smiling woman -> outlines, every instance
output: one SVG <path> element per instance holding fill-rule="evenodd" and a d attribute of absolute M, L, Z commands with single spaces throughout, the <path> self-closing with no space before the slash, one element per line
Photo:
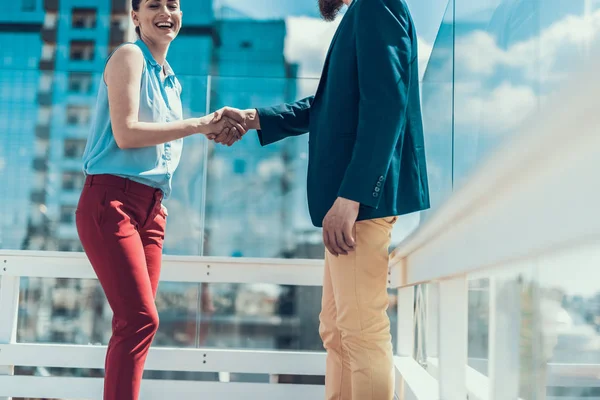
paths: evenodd
<path fill-rule="evenodd" d="M 158 314 L 155 303 L 161 266 L 162 252 L 168 213 L 161 200 L 170 196 L 172 176 L 180 161 L 184 137 L 196 134 L 218 134 L 226 131 L 246 133 L 243 128 L 226 119 L 216 121 L 213 114 L 198 118 L 182 119 L 181 85 L 166 59 L 170 45 L 180 31 L 182 15 L 178 1 L 160 0 L 132 0 L 132 18 L 140 38 L 134 43 L 126 43 L 118 47 L 108 58 L 98 94 L 94 119 L 83 156 L 83 168 L 86 178 L 75 214 L 78 235 L 113 311 L 112 335 L 107 348 L 104 387 L 104 400 L 137 400 L 146 357 L 158 327 Z"/>
<path fill-rule="evenodd" d="M 176 37 L 181 27 L 182 13 L 180 6 L 179 1 L 175 0 L 132 0 L 132 16 L 138 37 L 146 39 L 143 35 L 151 35 L 151 31 L 142 33 L 142 26 L 154 27 L 167 32 L 171 36 L 171 40 Z M 164 12 L 165 4 L 169 13 Z"/>

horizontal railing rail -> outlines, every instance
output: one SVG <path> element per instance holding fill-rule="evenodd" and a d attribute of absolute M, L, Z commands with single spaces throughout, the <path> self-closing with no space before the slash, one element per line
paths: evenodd
<path fill-rule="evenodd" d="M 307 286 L 318 286 L 322 285 L 323 269 L 323 260 L 294 260 L 231 258 L 191 256 L 179 256 L 165 255 L 163 259 L 160 279 L 165 282 L 214 283 L 262 283 Z M 97 279 L 84 253 L 74 253 L 35 251 L 12 251 L 0 250 L 0 276 L 56 278 Z"/>
<path fill-rule="evenodd" d="M 156 347 L 150 350 L 145 369 L 155 371 L 221 372 L 258 374 L 315 375 L 324 375 L 324 368 L 325 354 L 320 352 L 262 351 L 257 350 L 172 348 Z M 0 362 L 5 365 L 15 365 L 33 367 L 43 366 L 47 367 L 104 369 L 104 358 L 107 346 L 72 345 L 54 344 L 19 344 L 0 344 Z"/>

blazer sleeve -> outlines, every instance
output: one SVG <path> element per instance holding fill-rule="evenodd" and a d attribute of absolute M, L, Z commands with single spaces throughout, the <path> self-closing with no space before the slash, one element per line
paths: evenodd
<path fill-rule="evenodd" d="M 257 108 L 257 112 L 259 117 L 261 128 L 258 132 L 258 137 L 261 145 L 264 146 L 278 141 L 290 136 L 296 136 L 307 133 L 309 129 L 310 117 L 310 109 L 314 99 L 314 95 L 293 103 L 288 103 L 273 107 L 261 108 Z"/>
<path fill-rule="evenodd" d="M 411 65 L 416 58 L 416 54 L 412 54 L 412 41 L 410 33 L 410 19 L 402 2 L 398 0 L 370 0 L 358 2 L 356 27 L 356 43 L 359 93 L 360 91 L 357 134 L 352 156 L 338 192 L 338 196 L 356 201 L 368 207 L 378 208 L 381 197 L 380 192 L 385 180 L 398 141 L 404 139 L 402 134 L 406 118 Z"/>

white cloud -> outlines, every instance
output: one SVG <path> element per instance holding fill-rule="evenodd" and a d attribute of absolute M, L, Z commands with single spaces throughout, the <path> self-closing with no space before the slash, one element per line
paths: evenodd
<path fill-rule="evenodd" d="M 418 37 L 418 55 L 419 69 L 420 79 L 422 79 L 426 70 L 427 65 L 433 49 L 432 45 L 422 38 L 423 37 Z"/>
<path fill-rule="evenodd" d="M 540 99 L 536 94 L 532 86 L 525 84 L 516 84 L 508 81 L 504 81 L 497 85 L 487 89 L 478 80 L 472 82 L 457 82 L 453 89 L 450 85 L 441 85 L 435 88 L 433 92 L 429 91 L 424 99 L 425 128 L 428 133 L 445 135 L 451 131 L 453 120 L 458 135 L 494 135 L 503 134 L 518 127 L 531 112 L 535 110 Z M 455 101 L 454 114 L 454 119 L 452 113 L 452 97 Z"/>
<path fill-rule="evenodd" d="M 303 77 L 308 77 L 319 78 L 321 73 L 325 57 L 327 53 L 329 46 L 341 19 L 339 18 L 332 22 L 327 22 L 321 19 L 306 17 L 288 17 L 286 20 L 287 33 L 285 47 L 285 55 L 288 61 L 299 63 L 300 67 L 299 75 Z"/>
<path fill-rule="evenodd" d="M 499 65 L 504 64 L 509 64 L 510 58 L 508 54 L 497 46 L 494 37 L 487 32 L 477 31 L 457 40 L 455 58 L 458 64 L 457 70 L 464 69 L 465 73 L 471 74 L 471 73 L 488 76 L 492 74 Z"/>
<path fill-rule="evenodd" d="M 506 134 L 518 127 L 526 118 L 584 64 L 600 37 L 600 10 L 588 16 L 568 15 L 550 25 L 533 37 L 509 43 L 507 48 L 501 48 L 489 32 L 476 31 L 457 38 L 455 58 L 456 64 L 454 94 L 449 85 L 442 85 L 434 92 L 429 92 L 425 104 L 430 117 L 426 122 L 427 130 L 440 133 L 447 132 L 453 121 L 450 106 L 453 95 L 455 102 L 455 126 L 459 134 L 495 135 Z M 437 66 L 436 76 L 450 76 L 452 65 L 451 59 L 446 64 Z"/>
<path fill-rule="evenodd" d="M 482 90 L 478 85 L 464 85 L 458 84 L 455 89 L 456 112 L 455 119 L 457 130 L 468 131 L 475 126 L 480 133 L 502 133 L 518 127 L 527 116 L 535 109 L 538 100 L 532 88 L 526 85 L 515 85 L 506 81 L 489 91 Z"/>
<path fill-rule="evenodd" d="M 539 80 L 552 81 L 564 79 L 566 73 L 571 72 L 574 65 L 579 65 L 578 61 L 587 55 L 588 51 L 600 35 L 600 10 L 588 16 L 579 16 L 569 15 L 546 28 L 540 34 L 526 40 L 510 44 L 507 50 L 498 47 L 492 34 L 482 31 L 474 32 L 457 40 L 456 51 L 457 73 L 468 75 L 475 74 L 482 76 L 492 76 L 499 67 L 510 67 L 522 70 L 524 78 L 531 80 Z"/>

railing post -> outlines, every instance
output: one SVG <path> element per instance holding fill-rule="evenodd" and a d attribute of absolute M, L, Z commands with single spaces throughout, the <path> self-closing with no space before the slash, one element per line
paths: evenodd
<path fill-rule="evenodd" d="M 0 344 L 10 344 L 16 342 L 17 322 L 18 312 L 19 292 L 20 278 L 11 276 L 0 276 Z M 14 366 L 10 365 L 1 365 L 2 355 L 0 352 L 0 375 L 14 375 Z M 10 400 L 10 397 L 0 397 L 0 400 Z M 0 264 L 0 269 L 4 268 L 4 264 Z"/>
<path fill-rule="evenodd" d="M 439 286 L 437 282 L 431 282 L 427 284 L 426 291 L 426 342 L 425 340 L 426 345 L 425 358 L 438 358 L 438 334 L 439 312 Z"/>
<path fill-rule="evenodd" d="M 519 278 L 512 277 L 506 278 L 493 276 L 490 280 L 489 309 L 489 328 L 488 347 L 489 351 L 488 374 L 490 381 L 490 400 L 515 399 L 519 398 L 520 344 L 521 312 L 521 282 Z"/>
<path fill-rule="evenodd" d="M 439 283 L 439 323 L 438 327 L 439 357 L 439 386 L 440 400 L 463 400 L 467 399 L 466 376 L 468 341 L 468 287 L 466 275 L 448 280 L 444 280 Z"/>
<path fill-rule="evenodd" d="M 414 352 L 414 341 L 415 337 L 414 324 L 414 306 L 415 294 L 414 287 L 411 286 L 398 289 L 398 296 L 397 309 L 398 313 L 397 326 L 397 355 L 404 357 L 412 357 Z"/>
<path fill-rule="evenodd" d="M 415 307 L 414 322 L 415 340 L 413 354 L 415 359 L 420 365 L 425 366 L 426 364 L 426 349 L 425 345 L 426 335 L 426 312 L 425 293 L 426 288 L 423 284 L 415 286 Z"/>
<path fill-rule="evenodd" d="M 414 286 L 399 288 L 397 294 L 397 333 L 396 352 L 398 356 L 405 357 L 413 357 L 415 336 L 414 323 L 414 313 L 415 295 Z M 403 379 L 397 379 L 395 392 L 399 399 L 405 400 L 405 387 Z"/>

